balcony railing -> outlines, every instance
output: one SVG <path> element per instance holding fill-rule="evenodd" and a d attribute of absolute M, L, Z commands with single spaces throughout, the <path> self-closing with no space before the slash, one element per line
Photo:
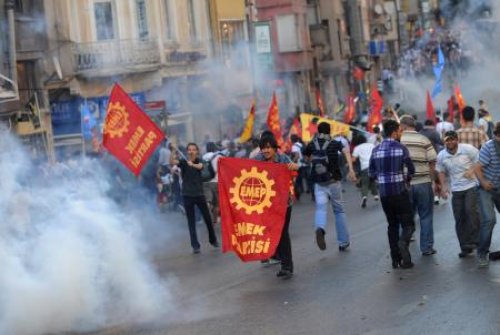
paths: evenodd
<path fill-rule="evenodd" d="M 130 72 L 138 72 L 150 70 L 160 66 L 160 52 L 156 41 L 148 40 L 116 40 L 112 41 L 107 41 L 87 43 L 79 43 L 73 45 L 73 50 L 75 69 L 76 74 L 88 74 L 93 73 L 97 75 L 100 73 L 107 74 Z"/>

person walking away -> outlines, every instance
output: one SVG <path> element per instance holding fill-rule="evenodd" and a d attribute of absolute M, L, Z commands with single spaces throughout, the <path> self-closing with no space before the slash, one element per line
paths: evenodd
<path fill-rule="evenodd" d="M 411 260 L 411 255 L 409 249 L 410 240 L 415 228 L 409 194 L 408 185 L 415 172 L 415 168 L 410 157 L 408 149 L 399 142 L 401 138 L 402 132 L 399 123 L 393 120 L 388 120 L 383 125 L 385 137 L 381 144 L 374 148 L 370 159 L 369 170 L 369 176 L 378 180 L 380 194 L 382 207 L 388 222 L 388 237 L 393 269 L 400 268 L 406 269 L 414 266 Z M 407 174 L 403 171 L 406 166 Z"/>
<path fill-rule="evenodd" d="M 437 123 L 436 128 L 436 133 L 437 131 L 440 136 L 442 139 L 447 131 L 455 130 L 454 124 L 448 121 L 449 117 L 449 112 L 445 112 L 444 111 L 443 116 L 441 121 Z"/>
<path fill-rule="evenodd" d="M 465 106 L 462 111 L 463 119 L 465 123 L 463 127 L 457 130 L 458 138 L 459 143 L 465 143 L 470 144 L 479 149 L 488 139 L 486 133 L 480 129 L 476 128 L 474 125 L 475 112 L 474 108 L 470 106 Z"/>
<path fill-rule="evenodd" d="M 401 144 L 405 145 L 409 151 L 412 162 L 415 168 L 415 174 L 411 180 L 410 193 L 410 199 L 414 215 L 418 213 L 420 224 L 420 249 L 423 256 L 435 255 L 436 251 L 433 247 L 434 242 L 433 225 L 433 214 L 434 202 L 433 183 L 436 179 L 435 166 L 437 154 L 428 138 L 418 133 L 415 129 L 415 120 L 411 115 L 406 115 L 401 118 L 401 127 L 403 131 L 401 139 Z"/>
<path fill-rule="evenodd" d="M 484 131 L 489 139 L 493 139 L 494 137 L 493 131 L 494 127 L 491 117 L 489 113 L 486 109 L 479 109 L 478 112 L 478 128 Z"/>
<path fill-rule="evenodd" d="M 353 160 L 353 165 L 358 159 L 360 163 L 360 171 L 359 175 L 361 187 L 361 207 L 366 208 L 368 192 L 370 191 L 375 201 L 379 200 L 378 192 L 376 183 L 374 179 L 370 179 L 368 173 L 369 164 L 372 152 L 375 146 L 374 144 L 368 143 L 366 139 L 362 134 L 357 137 L 357 144 L 354 149 L 352 154 Z"/>
<path fill-rule="evenodd" d="M 291 242 L 289 232 L 289 227 L 291 218 L 292 206 L 293 202 L 290 194 L 288 203 L 288 207 L 286 212 L 285 221 L 278 246 L 275 254 L 276 258 L 280 260 L 281 265 L 281 269 L 276 275 L 281 278 L 285 279 L 292 278 L 294 269 L 293 264 Z M 294 171 L 298 171 L 298 164 L 291 162 L 290 158 L 284 154 L 278 153 L 278 144 L 273 134 L 262 135 L 259 141 L 260 153 L 256 155 L 255 159 L 261 161 L 287 164 L 289 170 Z"/>
<path fill-rule="evenodd" d="M 479 199 L 477 187 L 478 181 L 474 172 L 474 168 L 478 161 L 479 151 L 471 145 L 463 143 L 458 144 L 458 134 L 454 131 L 447 131 L 444 136 L 445 148 L 438 154 L 437 161 L 436 170 L 439 176 L 441 188 L 441 197 L 446 200 L 451 189 L 452 197 L 452 208 L 455 221 L 455 228 L 461 251 L 458 255 L 461 259 L 465 257 L 478 247 L 479 239 L 479 224 L 480 224 L 478 203 Z"/>
<path fill-rule="evenodd" d="M 218 181 L 218 162 L 219 158 L 223 156 L 214 142 L 208 142 L 206 145 L 206 152 L 202 157 L 204 161 L 212 165 L 215 175 L 213 179 L 203 183 L 204 193 L 207 202 L 211 211 L 213 224 L 216 224 L 218 222 L 219 214 L 219 204 Z"/>
<path fill-rule="evenodd" d="M 292 159 L 295 163 L 297 163 L 299 167 L 297 176 L 295 180 L 294 186 L 295 196 L 297 200 L 300 200 L 300 196 L 304 191 L 304 185 L 303 185 L 305 174 L 306 176 L 306 170 L 305 172 L 306 167 L 303 161 L 303 156 L 302 152 L 303 148 L 303 144 L 300 139 L 296 134 L 292 134 L 290 138 L 292 143 L 291 151 Z"/>
<path fill-rule="evenodd" d="M 182 194 L 184 202 L 184 206 L 187 218 L 189 231 L 190 235 L 191 245 L 195 254 L 200 253 L 200 244 L 197 236 L 195 216 L 195 205 L 200 210 L 208 230 L 209 242 L 213 247 L 218 248 L 219 244 L 216 237 L 203 189 L 203 185 L 201 177 L 201 172 L 203 165 L 198 158 L 199 152 L 197 144 L 190 142 L 187 146 L 187 157 L 177 160 L 171 154 L 171 165 L 178 165 L 181 171 L 182 181 Z"/>
<path fill-rule="evenodd" d="M 437 154 L 438 153 L 443 149 L 444 144 L 441 136 L 440 135 L 436 130 L 434 124 L 436 123 L 432 120 L 428 119 L 424 122 L 424 126 L 423 128 L 419 133 L 427 137 L 432 144 Z"/>
<path fill-rule="evenodd" d="M 475 171 L 480 183 L 479 194 L 479 205 L 481 216 L 479 245 L 477 250 L 478 262 L 478 267 L 487 267 L 489 262 L 487 257 L 489 252 L 494 225 L 496 224 L 496 219 L 495 208 L 500 213 L 500 122 L 496 122 L 494 129 L 495 139 L 487 141 L 480 150 L 479 155 L 479 161 L 475 168 Z"/>
<path fill-rule="evenodd" d="M 343 206 L 341 179 L 342 178 L 339 163 L 339 153 L 343 152 L 349 170 L 348 177 L 351 181 L 355 181 L 355 174 L 353 168 L 349 147 L 343 147 L 341 143 L 332 139 L 330 136 L 331 129 L 329 124 L 325 122 L 321 122 L 318 126 L 318 132 L 304 150 L 304 156 L 308 157 L 311 161 L 311 177 L 314 182 L 314 192 L 316 205 L 315 220 L 315 233 L 318 246 L 320 250 L 326 250 L 325 236 L 327 221 L 327 204 L 330 200 L 334 212 L 338 246 L 340 251 L 345 251 L 350 245 L 350 241 L 345 212 Z"/>

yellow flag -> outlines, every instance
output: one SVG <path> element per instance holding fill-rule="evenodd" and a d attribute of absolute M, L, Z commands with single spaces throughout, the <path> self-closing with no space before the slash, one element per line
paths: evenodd
<path fill-rule="evenodd" d="M 302 113 L 300 116 L 302 128 L 302 139 L 305 143 L 311 141 L 314 135 L 317 131 L 317 126 L 322 122 L 326 122 L 330 124 L 331 130 L 331 135 L 334 136 L 341 134 L 347 134 L 351 131 L 349 125 L 343 123 L 328 119 L 320 117 L 316 115 Z"/>
<path fill-rule="evenodd" d="M 250 110 L 249 114 L 247 118 L 245 126 L 239 140 L 240 144 L 246 142 L 252 138 L 255 116 L 255 101 L 253 101 Z"/>

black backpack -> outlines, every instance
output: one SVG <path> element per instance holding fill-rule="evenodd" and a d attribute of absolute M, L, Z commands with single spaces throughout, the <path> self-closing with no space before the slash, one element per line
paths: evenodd
<path fill-rule="evenodd" d="M 489 139 L 493 139 L 494 137 L 493 130 L 494 132 L 494 123 L 491 121 L 487 121 L 487 128 L 486 133 Z"/>
<path fill-rule="evenodd" d="M 219 155 L 221 155 L 221 153 L 215 153 L 210 160 L 202 160 L 203 168 L 201 171 L 201 176 L 202 182 L 208 182 L 213 179 L 216 175 L 216 172 L 213 167 L 212 161 Z"/>
<path fill-rule="evenodd" d="M 312 167 L 311 173 L 312 181 L 316 183 L 325 183 L 331 181 L 333 177 L 331 170 L 330 164 L 327 153 L 327 148 L 331 142 L 331 140 L 326 140 L 320 148 L 319 144 L 318 139 L 314 139 L 313 142 L 315 149 L 312 155 L 311 163 Z"/>

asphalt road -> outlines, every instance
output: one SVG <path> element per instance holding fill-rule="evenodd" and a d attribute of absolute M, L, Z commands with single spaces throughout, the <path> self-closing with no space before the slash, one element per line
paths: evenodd
<path fill-rule="evenodd" d="M 161 321 L 155 323 L 125 324 L 91 333 L 100 335 L 123 334 L 389 334 L 500 334 L 499 292 L 500 288 L 500 265 L 493 263 L 486 269 L 478 269 L 473 255 L 463 260 L 457 257 L 459 251 L 450 205 L 446 203 L 435 206 L 434 223 L 436 256 L 421 256 L 418 246 L 419 229 L 417 220 L 416 242 L 412 243 L 411 250 L 415 268 L 408 270 L 392 270 L 390 261 L 385 219 L 380 204 L 370 199 L 367 208 L 361 210 L 357 191 L 349 184 L 345 192 L 346 210 L 351 237 L 351 249 L 347 252 L 339 253 L 335 241 L 335 230 L 332 213 L 329 213 L 329 225 L 327 229 L 327 249 L 321 252 L 315 243 L 313 227 L 314 205 L 307 196 L 294 206 L 290 231 L 296 273 L 292 279 L 285 281 L 274 277 L 279 266 L 264 267 L 259 263 L 242 263 L 234 254 L 224 254 L 208 245 L 206 230 L 201 224 L 197 228 L 202 242 L 202 254 L 191 255 L 185 219 L 178 214 L 166 214 L 164 223 L 167 234 L 155 242 L 155 264 L 171 290 L 171 301 Z M 497 232 L 493 237 L 492 250 L 500 249 Z"/>

